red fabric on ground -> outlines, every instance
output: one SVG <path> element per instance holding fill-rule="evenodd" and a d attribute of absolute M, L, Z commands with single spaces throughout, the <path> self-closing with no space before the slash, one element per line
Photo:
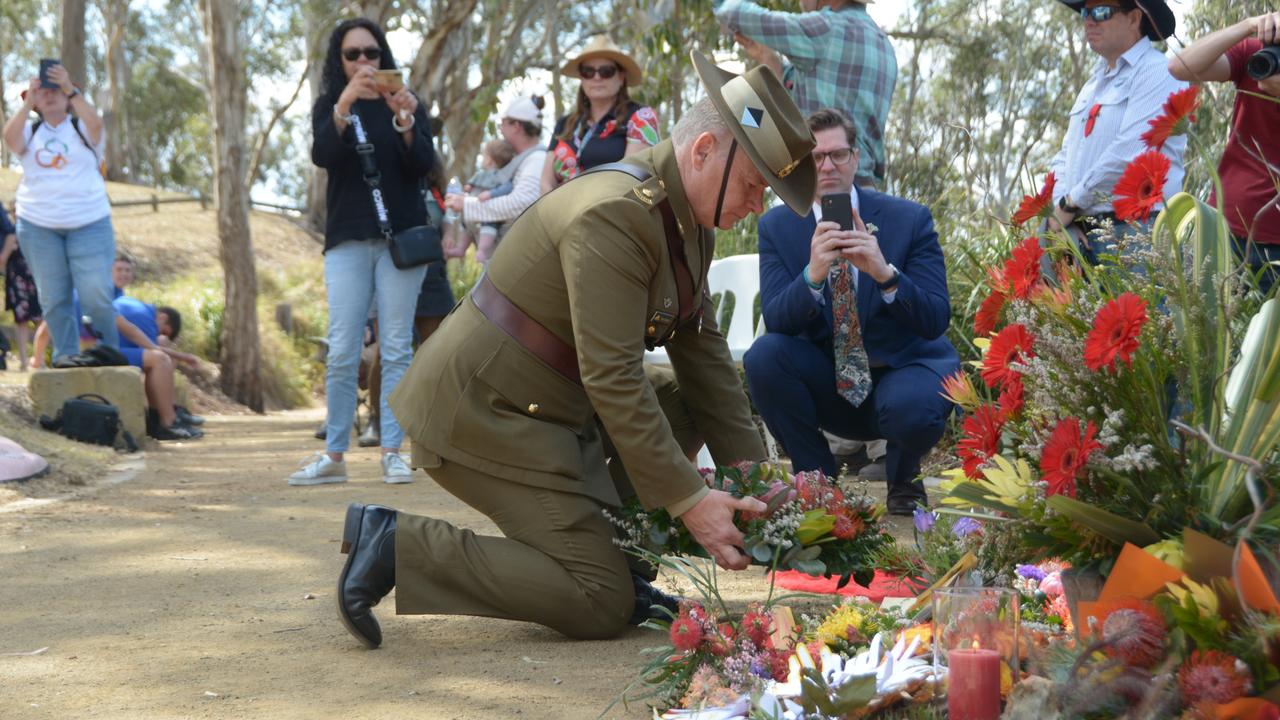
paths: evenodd
<path fill-rule="evenodd" d="M 794 591 L 821 594 L 835 594 L 864 597 L 878 604 L 887 597 L 904 598 L 914 597 L 920 592 L 896 576 L 878 570 L 869 587 L 862 587 L 852 580 L 840 590 L 836 591 L 836 586 L 839 581 L 838 577 L 826 578 L 810 576 L 796 571 L 784 571 L 775 573 L 775 582 L 779 587 Z"/>

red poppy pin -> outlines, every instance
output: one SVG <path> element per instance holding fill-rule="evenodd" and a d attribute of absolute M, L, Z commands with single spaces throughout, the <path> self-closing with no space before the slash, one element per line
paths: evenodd
<path fill-rule="evenodd" d="M 1084 134 L 1087 138 L 1092 132 L 1101 109 L 1102 105 L 1099 103 L 1092 106 L 1089 111 L 1085 125 Z"/>

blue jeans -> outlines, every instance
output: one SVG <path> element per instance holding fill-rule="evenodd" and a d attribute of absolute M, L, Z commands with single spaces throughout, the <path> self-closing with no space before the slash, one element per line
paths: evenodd
<path fill-rule="evenodd" d="M 406 371 L 412 358 L 412 338 L 415 309 L 426 266 L 401 270 L 394 266 L 385 240 L 346 241 L 327 251 L 323 259 L 329 311 L 328 350 L 326 371 L 327 419 L 326 450 L 331 453 L 345 452 L 349 448 L 351 430 L 357 402 L 357 376 L 365 326 L 371 305 L 376 301 L 380 357 L 382 365 L 380 411 L 381 443 L 384 448 L 399 449 L 403 439 L 403 432 L 386 401 Z"/>
<path fill-rule="evenodd" d="M 113 306 L 113 289 L 111 269 L 115 256 L 115 241 L 110 215 L 99 220 L 74 229 L 49 229 L 18 218 L 16 229 L 20 247 L 32 271 L 40 300 L 50 331 L 55 359 L 79 352 L 80 318 L 75 316 L 73 308 L 73 290 L 77 293 L 84 313 L 90 317 L 94 329 L 101 334 L 101 343 L 115 347 L 119 345 Z"/>

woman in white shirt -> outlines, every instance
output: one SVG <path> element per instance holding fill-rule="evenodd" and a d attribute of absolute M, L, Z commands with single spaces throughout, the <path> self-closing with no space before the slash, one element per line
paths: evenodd
<path fill-rule="evenodd" d="M 541 196 L 541 176 L 546 152 L 540 146 L 543 100 L 540 96 L 515 98 L 503 111 L 499 129 L 500 133 L 515 149 L 517 154 L 511 162 L 516 168 L 512 181 L 514 189 L 508 194 L 482 201 L 477 197 L 458 194 L 446 195 L 445 207 L 458 213 L 465 223 L 504 223 L 515 219 Z"/>
<path fill-rule="evenodd" d="M 110 218 L 110 208 L 100 164 L 104 146 L 103 121 L 60 65 L 53 65 L 46 74 L 53 87 L 46 87 L 35 77 L 23 95 L 23 107 L 6 122 L 2 135 L 7 148 L 21 158 L 23 171 L 15 199 L 18 243 L 31 268 L 52 337 L 55 359 L 79 353 L 79 321 L 73 308 L 73 291 L 78 294 L 81 307 L 105 345 L 119 346 L 112 302 L 111 266 L 115 257 L 114 233 Z M 35 111 L 39 119 L 30 121 L 30 112 Z"/>

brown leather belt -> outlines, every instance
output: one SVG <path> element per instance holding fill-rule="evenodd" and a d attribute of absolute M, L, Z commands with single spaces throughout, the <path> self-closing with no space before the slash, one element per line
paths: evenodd
<path fill-rule="evenodd" d="M 473 302 L 485 317 L 513 338 L 522 346 L 570 381 L 578 385 L 582 383 L 575 349 L 516 306 L 491 283 L 486 274 L 480 280 L 470 294 Z"/>

